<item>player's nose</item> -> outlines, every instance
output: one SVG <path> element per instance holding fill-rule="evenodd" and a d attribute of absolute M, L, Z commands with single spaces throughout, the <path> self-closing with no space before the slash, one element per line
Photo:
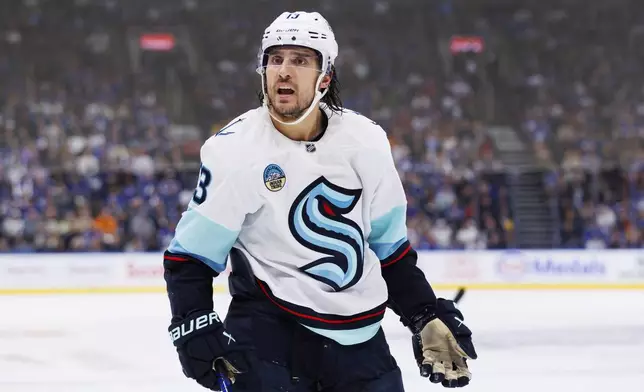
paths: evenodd
<path fill-rule="evenodd" d="M 279 79 L 279 81 L 286 81 L 290 79 L 291 77 L 292 68 L 286 61 L 281 63 L 279 67 L 277 72 Z"/>
<path fill-rule="evenodd" d="M 284 71 L 282 74 L 281 70 L 279 70 L 277 76 L 277 84 L 282 83 L 292 82 L 292 77 L 289 71 Z M 279 67 L 282 68 L 284 67 Z"/>

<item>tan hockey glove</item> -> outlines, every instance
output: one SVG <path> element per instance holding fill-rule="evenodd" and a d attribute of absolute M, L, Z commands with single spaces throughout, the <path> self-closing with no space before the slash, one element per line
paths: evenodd
<path fill-rule="evenodd" d="M 432 383 L 440 383 L 447 388 L 462 387 L 468 384 L 472 377 L 465 360 L 470 359 L 476 359 L 477 355 L 471 339 L 471 332 L 463 322 L 463 315 L 455 306 L 454 302 L 442 298 L 437 301 L 435 313 L 430 313 L 425 317 L 421 317 L 412 329 L 413 334 L 412 341 L 415 356 L 422 377 L 428 377 Z"/>

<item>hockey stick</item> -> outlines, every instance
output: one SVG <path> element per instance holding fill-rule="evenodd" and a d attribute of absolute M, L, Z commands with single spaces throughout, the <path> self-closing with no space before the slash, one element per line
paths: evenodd
<path fill-rule="evenodd" d="M 458 304 L 464 295 L 466 291 L 466 288 L 464 287 L 460 287 L 454 297 L 453 302 L 457 304 Z"/>
<path fill-rule="evenodd" d="M 218 359 L 213 363 L 213 367 L 216 372 L 218 382 L 221 392 L 232 392 L 232 389 L 230 387 L 230 382 L 227 376 L 227 370 L 226 366 L 223 361 Z"/>

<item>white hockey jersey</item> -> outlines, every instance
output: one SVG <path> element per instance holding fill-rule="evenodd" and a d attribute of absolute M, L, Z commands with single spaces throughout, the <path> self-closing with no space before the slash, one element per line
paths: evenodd
<path fill-rule="evenodd" d="M 241 115 L 205 142 L 201 150 L 202 167 L 194 197 L 177 226 L 175 236 L 169 247 L 170 252 L 188 254 L 202 261 L 218 272 L 225 270 L 227 257 L 232 247 L 239 249 L 248 260 L 261 290 L 278 307 L 294 316 L 303 325 L 342 344 L 356 344 L 370 339 L 379 329 L 388 296 L 386 284 L 381 274 L 381 266 L 398 260 L 409 248 L 406 236 L 406 197 L 392 158 L 390 145 L 383 129 L 362 115 L 349 111 L 338 114 L 326 110 L 328 125 L 321 138 L 313 142 L 292 141 L 275 129 L 265 108 L 261 107 Z"/>

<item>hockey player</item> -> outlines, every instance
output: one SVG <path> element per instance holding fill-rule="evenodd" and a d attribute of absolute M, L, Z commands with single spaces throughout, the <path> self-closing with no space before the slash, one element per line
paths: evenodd
<path fill-rule="evenodd" d="M 470 332 L 452 301 L 437 298 L 421 271 L 416 266 L 417 255 L 406 239 L 406 199 L 385 132 L 373 121 L 341 107 L 334 63 L 339 50 L 332 29 L 320 13 L 293 12 L 280 15 L 264 32 L 259 57 L 263 105 L 236 118 L 204 144 L 201 151 L 202 164 L 194 196 L 176 228 L 175 236 L 164 255 L 165 276 L 172 314 L 169 331 L 185 375 L 211 390 L 219 390 L 214 363 L 222 360 L 236 392 L 282 391 L 373 392 L 403 392 L 401 373 L 389 349 L 380 323 L 388 306 L 410 330 L 421 375 L 447 387 L 467 386 L 471 376 L 465 360 L 477 358 Z M 229 283 L 232 300 L 224 324 L 214 310 L 212 279 L 226 269 L 228 258 L 231 264 Z"/>

